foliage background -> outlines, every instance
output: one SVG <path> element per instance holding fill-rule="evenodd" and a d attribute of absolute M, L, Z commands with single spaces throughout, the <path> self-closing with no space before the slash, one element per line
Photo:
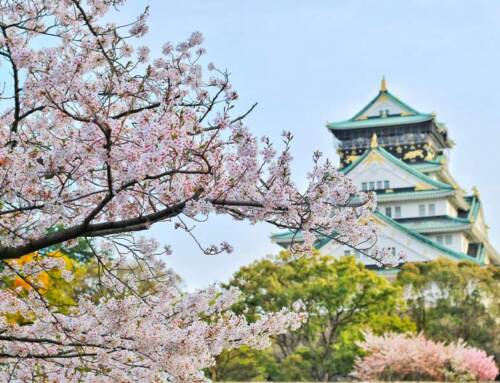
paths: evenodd
<path fill-rule="evenodd" d="M 234 308 L 238 312 L 244 313 L 251 322 L 266 313 L 279 310 L 283 307 L 296 307 L 309 313 L 308 319 L 300 329 L 293 333 L 277 336 L 271 349 L 261 352 L 246 349 L 236 350 L 222 355 L 216 368 L 211 371 L 213 377 L 222 380 L 250 380 L 269 379 L 275 381 L 326 381 L 350 374 L 355 358 L 363 354 L 355 342 L 362 340 L 362 331 L 369 330 L 379 334 L 389 331 L 414 331 L 414 324 L 407 318 L 399 314 L 405 308 L 401 288 L 393 285 L 387 280 L 366 269 L 352 257 L 343 257 L 337 260 L 317 253 L 310 257 L 294 256 L 284 251 L 275 257 L 270 257 L 241 268 L 230 281 L 229 286 L 235 286 L 243 292 L 243 300 Z"/>

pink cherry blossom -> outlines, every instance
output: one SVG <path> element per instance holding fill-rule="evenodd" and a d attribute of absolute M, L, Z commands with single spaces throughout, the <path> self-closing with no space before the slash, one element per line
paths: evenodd
<path fill-rule="evenodd" d="M 157 267 L 155 276 L 144 269 L 137 269 L 125 274 L 103 273 L 98 283 L 110 292 L 116 291 L 117 295 L 109 293 L 103 295 L 96 304 L 92 297 L 82 296 L 66 315 L 55 308 L 48 307 L 36 289 L 31 290 L 26 297 L 18 291 L 9 289 L 0 290 L 0 319 L 6 314 L 18 312 L 26 318 L 37 318 L 30 324 L 7 323 L 4 319 L 0 321 L 0 380 L 18 379 L 22 381 L 30 381 L 33 376 L 41 380 L 44 376 L 48 381 L 89 382 L 154 382 L 161 378 L 174 382 L 198 382 L 205 381 L 202 369 L 214 364 L 214 357 L 223 350 L 238 347 L 244 344 L 259 348 L 269 347 L 269 337 L 298 327 L 304 318 L 304 314 L 284 311 L 265 316 L 253 323 L 248 323 L 243 316 L 237 316 L 230 311 L 230 306 L 238 300 L 239 292 L 234 289 L 225 290 L 214 287 L 188 294 L 181 293 L 175 281 L 175 276 Z M 143 282 L 153 277 L 155 281 L 155 288 L 146 295 L 140 296 L 135 293 L 138 280 Z M 108 270 L 125 270 L 130 264 L 115 262 L 106 266 Z M 18 270 L 14 267 L 3 270 L 3 277 L 17 275 Z M 121 280 L 117 285 L 116 278 Z"/>
<path fill-rule="evenodd" d="M 365 341 L 359 344 L 367 353 L 366 357 L 357 359 L 355 370 L 355 375 L 359 378 L 365 380 L 422 380 L 445 381 L 466 381 L 493 380 L 499 373 L 492 356 L 488 356 L 484 351 L 469 347 L 460 341 L 448 345 L 427 339 L 421 334 L 417 335 L 399 334 L 387 334 L 383 336 L 375 336 L 371 334 L 365 334 Z"/>
<path fill-rule="evenodd" d="M 227 73 L 218 71 L 207 81 L 203 75 L 203 68 L 192 51 L 202 42 L 202 35 L 196 31 L 175 54 L 169 45 L 164 46 L 165 56 L 159 61 L 149 59 L 149 47 L 139 47 L 136 62 L 131 61 L 130 48 L 122 34 L 122 27 L 114 24 L 99 24 L 99 20 L 116 1 L 105 0 L 52 2 L 37 0 L 18 6 L 16 2 L 1 2 L 0 27 L 3 33 L 0 59 L 12 78 L 2 92 L 3 100 L 0 118 L 0 137 L 5 144 L 0 148 L 1 209 L 0 222 L 5 234 L 0 246 L 0 260 L 12 259 L 48 246 L 80 237 L 102 237 L 147 229 L 156 222 L 174 220 L 184 216 L 192 219 L 212 213 L 232 215 L 236 220 L 265 221 L 284 229 L 304 232 L 304 248 L 309 247 L 318 236 L 329 236 L 343 243 L 373 245 L 376 239 L 373 226 L 366 219 L 375 206 L 373 194 L 358 194 L 354 184 L 316 153 L 307 188 L 301 192 L 292 181 L 290 168 L 292 135 L 285 132 L 281 151 L 267 139 L 261 144 L 243 123 L 246 113 L 235 117 L 230 114 L 237 92 L 233 90 Z M 48 47 L 33 42 L 38 36 L 48 34 L 39 26 L 53 21 Z M 35 27 L 23 14 L 37 16 Z M 141 15 L 135 23 L 144 26 L 146 15 Z M 61 228 L 56 232 L 46 233 L 56 225 Z"/>
<path fill-rule="evenodd" d="M 171 280 L 159 281 L 155 293 L 142 297 L 135 289 L 146 276 L 132 272 L 124 277 L 119 267 L 132 257 L 145 270 L 163 268 L 153 241 L 132 236 L 158 222 L 170 221 L 196 239 L 191 222 L 202 220 L 213 214 L 224 214 L 253 223 L 264 221 L 281 228 L 303 233 L 304 242 L 292 246 L 296 251 L 307 251 L 318 238 L 327 236 L 342 243 L 372 247 L 376 240 L 375 229 L 367 218 L 376 205 L 373 194 L 359 194 L 352 182 L 316 153 L 305 190 L 299 190 L 291 177 L 291 134 L 285 132 L 281 148 L 254 136 L 243 121 L 255 105 L 240 115 L 232 115 L 238 94 L 231 86 L 228 73 L 209 63 L 210 77 L 204 75 L 202 36 L 198 31 L 176 46 L 166 42 L 161 58 L 153 58 L 148 47 L 133 48 L 129 39 L 147 34 L 147 11 L 130 24 L 103 23 L 102 19 L 111 8 L 120 8 L 121 0 L 42 0 L 20 1 L 0 0 L 0 67 L 9 77 L 0 91 L 0 222 L 1 228 L 0 261 L 7 265 L 10 260 L 79 238 L 98 239 L 99 246 L 116 263 L 102 283 L 118 293 L 95 302 L 83 295 L 69 316 L 46 306 L 35 285 L 26 297 L 15 291 L 0 291 L 0 314 L 19 313 L 36 319 L 27 326 L 1 324 L 0 347 L 2 380 L 12 377 L 24 382 L 36 373 L 54 381 L 202 381 L 202 371 L 222 349 L 247 344 L 259 347 L 267 346 L 268 337 L 300 324 L 301 314 L 281 312 L 251 324 L 227 310 L 237 298 L 237 292 L 215 289 L 182 295 Z M 5 266 L 4 273 L 39 273 L 39 268 L 58 267 L 50 262 L 27 265 L 23 270 Z M 199 245 L 208 255 L 233 250 L 225 240 L 219 245 Z M 105 264 L 96 250 L 96 260 Z M 116 280 L 118 273 L 125 283 Z"/>

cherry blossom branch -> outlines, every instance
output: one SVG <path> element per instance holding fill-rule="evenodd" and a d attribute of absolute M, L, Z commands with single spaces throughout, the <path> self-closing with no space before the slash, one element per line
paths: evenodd
<path fill-rule="evenodd" d="M 23 263 L 35 253 L 48 262 L 52 246 L 64 245 L 81 238 L 97 238 L 104 256 L 96 249 L 92 256 L 98 270 L 94 282 L 102 296 L 80 295 L 73 306 L 60 308 L 47 305 L 43 291 L 33 283 L 23 284 L 30 291 L 0 290 L 0 381 L 62 381 L 205 381 L 202 372 L 223 349 L 244 345 L 267 347 L 269 337 L 299 325 L 304 315 L 282 311 L 251 324 L 229 311 L 239 292 L 211 288 L 191 294 L 183 293 L 156 258 L 158 252 L 150 239 L 135 239 L 134 235 L 161 221 L 181 221 L 178 227 L 198 241 L 186 219 L 202 222 L 214 214 L 223 214 L 252 223 L 263 222 L 301 234 L 300 252 L 309 250 L 325 233 L 340 244 L 371 246 L 377 238 L 368 218 L 375 207 L 374 196 L 358 192 L 354 184 L 317 153 L 313 154 L 313 165 L 302 191 L 292 180 L 292 134 L 284 132 L 281 150 L 268 139 L 255 137 L 243 123 L 256 104 L 240 115 L 234 114 L 238 93 L 233 89 L 228 71 L 204 62 L 203 36 L 197 32 L 176 46 L 165 42 L 160 56 L 151 59 L 150 48 L 129 42 L 146 34 L 148 9 L 130 24 L 103 23 L 103 18 L 114 6 L 118 11 L 124 0 L 0 0 L 0 63 L 11 71 L 0 96 L 0 260 L 11 266 L 0 271 L 5 278 L 21 278 L 31 282 L 34 274 L 25 272 L 37 265 Z M 198 244 L 207 255 L 231 250 L 231 246 L 223 240 L 219 246 Z M 30 320 L 25 324 L 5 324 L 2 318 L 19 313 Z M 61 343 L 43 342 L 49 338 Z"/>

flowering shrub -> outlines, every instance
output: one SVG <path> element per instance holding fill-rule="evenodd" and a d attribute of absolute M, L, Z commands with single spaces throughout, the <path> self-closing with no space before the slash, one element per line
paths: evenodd
<path fill-rule="evenodd" d="M 453 354 L 453 359 L 456 364 L 457 362 L 457 369 L 460 371 L 471 374 L 475 379 L 484 381 L 488 380 L 492 380 L 498 375 L 499 371 L 498 367 L 495 364 L 492 357 L 487 355 L 484 351 L 472 347 L 468 347 L 461 343 L 451 346 Z"/>
<path fill-rule="evenodd" d="M 483 351 L 467 346 L 462 342 L 453 343 L 448 345 L 426 339 L 423 335 L 390 334 L 383 336 L 375 336 L 371 334 L 366 334 L 365 339 L 360 345 L 367 354 L 364 358 L 360 358 L 356 361 L 355 374 L 358 378 L 365 380 L 406 380 L 415 381 L 419 380 L 444 381 L 455 380 L 459 381 L 470 380 L 493 380 L 499 372 L 494 360 Z"/>

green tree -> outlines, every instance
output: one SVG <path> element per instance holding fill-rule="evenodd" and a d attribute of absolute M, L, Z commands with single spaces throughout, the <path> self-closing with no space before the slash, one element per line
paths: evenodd
<path fill-rule="evenodd" d="M 248 354 L 241 357 L 235 356 L 230 360 L 234 370 L 246 368 L 247 378 L 266 379 L 275 381 L 290 380 L 300 381 L 309 380 L 327 381 L 339 376 L 345 376 L 351 371 L 355 357 L 362 353 L 355 342 L 361 339 L 363 330 L 370 330 L 376 333 L 387 331 L 406 331 L 414 329 L 413 322 L 398 315 L 403 303 L 401 288 L 392 285 L 384 278 L 378 276 L 350 257 L 334 258 L 317 254 L 311 257 L 296 257 L 282 251 L 278 256 L 266 258 L 240 269 L 228 284 L 239 288 L 243 293 L 242 301 L 235 309 L 252 321 L 269 312 L 292 307 L 297 301 L 309 314 L 308 318 L 299 330 L 276 337 L 271 348 L 253 359 L 259 359 L 261 364 L 255 366 L 248 363 Z M 215 369 L 220 369 L 213 376 L 220 380 L 238 380 L 242 377 L 222 367 L 223 354 Z"/>
<path fill-rule="evenodd" d="M 497 364 L 500 360 L 500 290 L 500 270 L 497 266 L 491 265 L 482 267 L 472 262 L 456 262 L 441 259 L 423 263 L 406 263 L 397 277 L 397 284 L 404 288 L 407 297 L 408 313 L 417 325 L 417 330 L 424 333 L 431 339 L 451 342 L 461 338 L 470 345 L 483 349 L 488 353 L 495 356 Z"/>
<path fill-rule="evenodd" d="M 206 375 L 214 381 L 229 379 L 233 381 L 266 381 L 269 375 L 267 371 L 269 365 L 273 364 L 273 356 L 270 350 L 258 350 L 244 346 L 240 348 L 225 351 L 217 357 L 217 364 L 210 368 Z"/>

